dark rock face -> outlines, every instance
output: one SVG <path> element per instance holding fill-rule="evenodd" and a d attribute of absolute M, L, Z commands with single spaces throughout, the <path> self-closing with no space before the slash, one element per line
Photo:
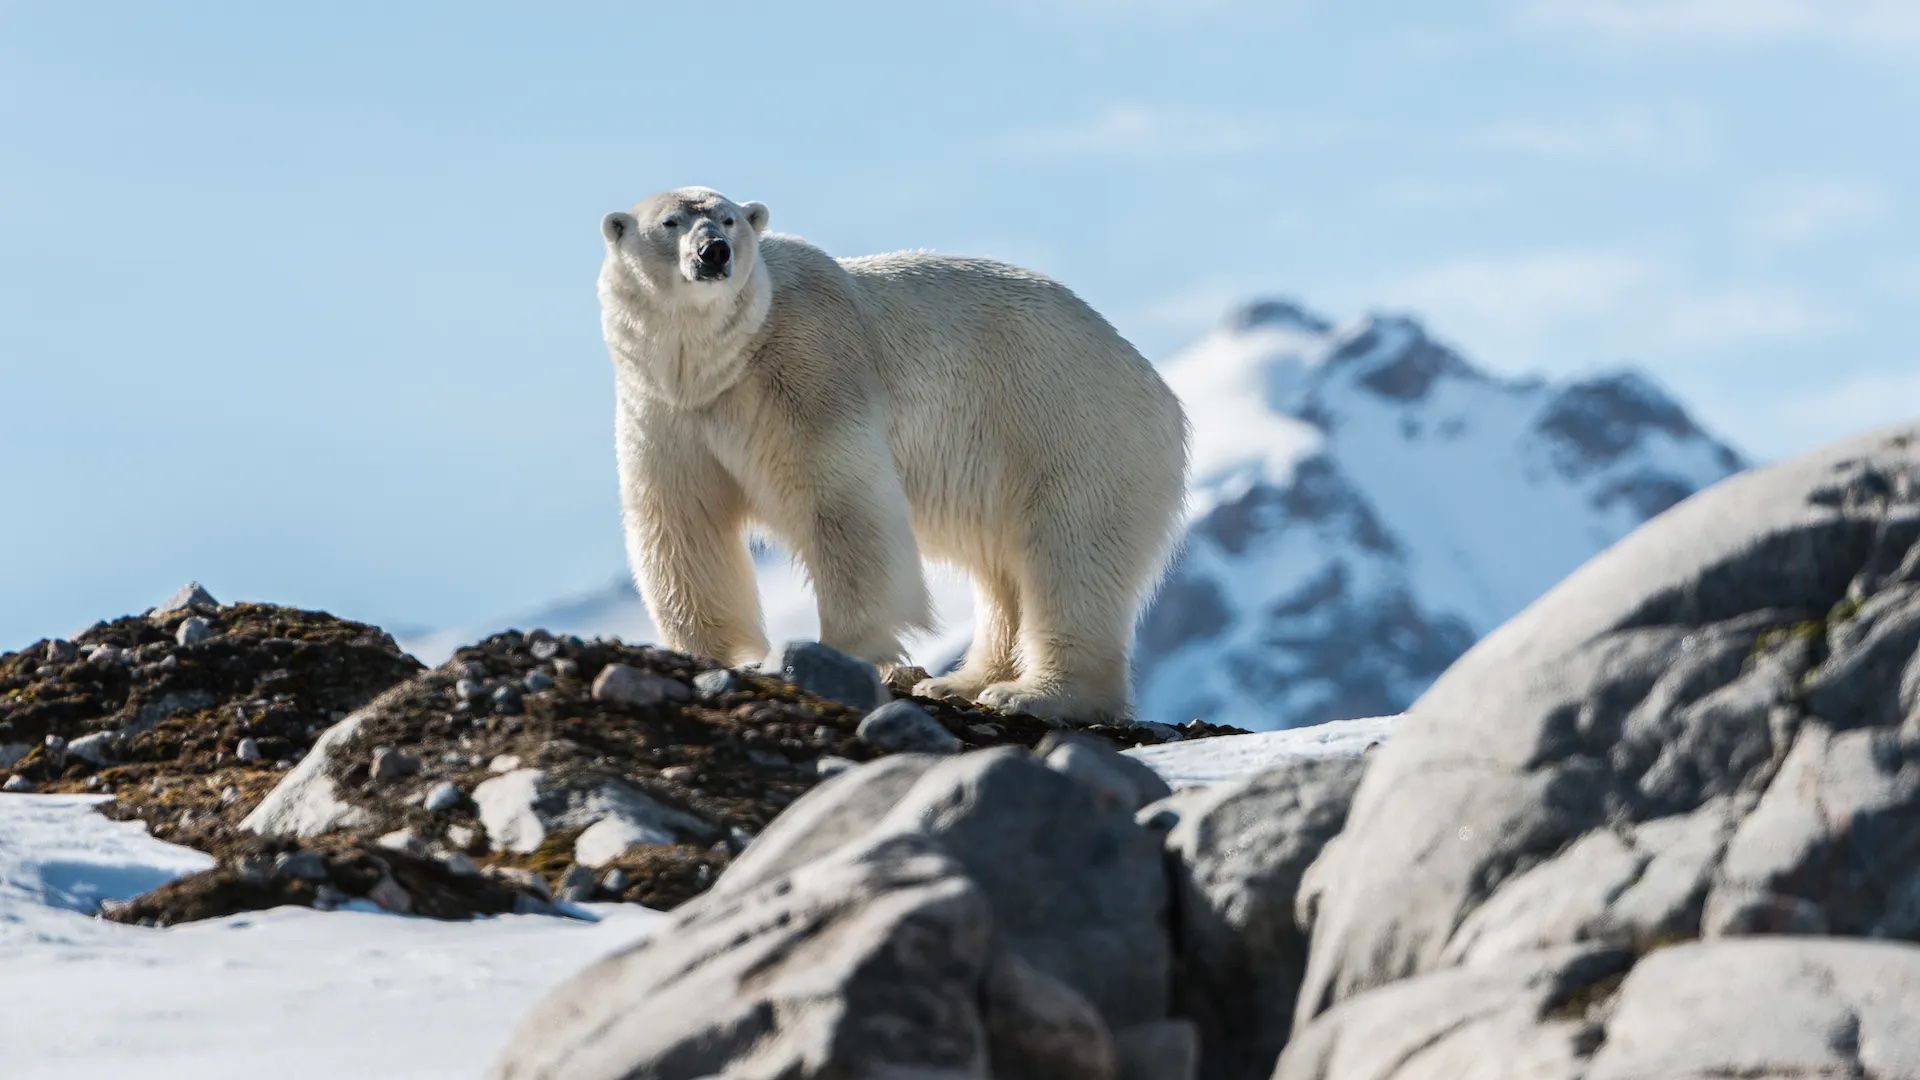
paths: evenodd
<path fill-rule="evenodd" d="M 1701 432 L 1679 406 L 1637 375 L 1622 373 L 1577 382 L 1561 391 L 1535 422 L 1536 430 L 1564 445 L 1572 454 L 1565 460 L 1590 466 L 1616 459 L 1639 443 L 1648 431 L 1660 431 L 1676 437 L 1700 436 Z"/>
<path fill-rule="evenodd" d="M 1546 1061 L 1591 1075 L 1904 1075 L 1914 1052 L 1885 1053 L 1894 1011 L 1920 1008 L 1913 947 L 1888 942 L 1920 936 L 1920 700 L 1920 445 L 1906 429 L 1882 432 L 1725 482 L 1639 530 L 1475 647 L 1425 694 L 1361 783 L 1345 829 L 1307 874 L 1305 901 L 1316 913 L 1295 1035 L 1277 1076 L 1445 1076 L 1435 1063 L 1479 1058 Z M 1811 1042 L 1805 1011 L 1882 1025 L 1875 1045 Z M 1384 1032 L 1421 1014 L 1438 1026 L 1417 1057 L 1396 1057 Z M 1861 942 L 1735 941 L 1754 934 L 1853 936 Z M 1776 993 L 1757 969 L 1763 955 L 1797 973 Z M 1743 998 L 1755 1019 L 1718 1000 L 1694 1024 L 1697 1001 Z M 1823 980 L 1854 974 L 1858 992 Z M 1476 1006 L 1479 985 L 1503 989 Z"/>

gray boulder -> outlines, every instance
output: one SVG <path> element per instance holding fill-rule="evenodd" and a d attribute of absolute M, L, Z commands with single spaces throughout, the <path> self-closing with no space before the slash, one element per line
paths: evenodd
<path fill-rule="evenodd" d="M 810 692 L 862 712 L 875 709 L 890 700 L 890 694 L 877 668 L 872 664 L 815 641 L 790 641 L 769 656 L 764 666 L 767 672 Z"/>
<path fill-rule="evenodd" d="M 997 938 L 1038 970 L 1061 981 L 1094 1004 L 1114 1029 L 1166 1016 L 1172 957 L 1165 929 L 1171 898 L 1156 837 L 1133 823 L 1132 808 L 1112 804 L 1098 791 L 1073 780 L 1017 748 L 1000 748 L 937 761 L 891 758 L 836 777 L 804 796 L 768 828 L 713 886 L 717 896 L 749 889 L 828 854 L 834 844 L 860 846 L 901 835 L 927 838 L 959 863 L 991 904 Z"/>
<path fill-rule="evenodd" d="M 1179 1011 L 1199 1023 L 1206 1051 L 1200 1074 L 1212 1080 L 1266 1078 L 1285 1042 L 1306 962 L 1307 935 L 1295 913 L 1301 877 L 1329 839 L 1339 832 L 1364 764 L 1359 758 L 1302 760 L 1270 770 L 1238 784 L 1199 790 L 1183 798 L 1178 821 L 1165 838 L 1178 875 Z"/>
<path fill-rule="evenodd" d="M 1771 1014 L 1818 992 L 1790 969 L 1740 980 L 1718 947 L 1663 948 L 1676 942 L 1769 933 L 1910 937 L 1920 932 L 1920 425 L 1907 425 L 1731 479 L 1675 507 L 1594 560 L 1461 658 L 1412 708 L 1360 781 L 1345 828 L 1305 875 L 1301 904 L 1313 918 L 1306 975 L 1280 1076 L 1496 1075 L 1441 1067 L 1469 1044 L 1491 1068 L 1571 1058 L 1592 1075 L 1760 1075 L 1743 1062 L 1817 1060 L 1795 1053 L 1748 1055 L 1738 1016 L 1747 1011 L 1755 1046 Z M 1655 993 L 1654 961 L 1667 984 L 1718 983 L 1728 1027 L 1695 1030 L 1686 1009 L 1665 1001 L 1674 1040 L 1692 1043 L 1666 1072 L 1637 1058 L 1607 1074 L 1622 1020 L 1651 1025 L 1661 1009 L 1632 1012 L 1629 992 Z M 1624 989 L 1594 983 L 1595 1013 L 1562 1038 L 1567 955 L 1623 957 Z M 1473 1019 L 1459 1012 L 1485 978 L 1520 1002 Z M 1398 1024 L 1455 1016 L 1429 1049 L 1388 1035 Z M 1811 1015 L 1839 1015 L 1849 995 L 1832 987 Z M 1897 960 L 1857 961 L 1883 973 Z M 1791 964 L 1800 953 L 1767 954 Z"/>
<path fill-rule="evenodd" d="M 980 984 L 988 962 L 992 922 L 989 904 L 956 863 L 919 838 L 899 838 L 811 865 L 757 889 L 687 905 L 643 943 L 599 962 L 562 984 L 524 1017 L 492 1075 L 502 1078 L 566 1077 L 570 1080 L 667 1080 L 724 1075 L 802 1078 L 893 1076 L 986 1080 L 990 1066 Z"/>

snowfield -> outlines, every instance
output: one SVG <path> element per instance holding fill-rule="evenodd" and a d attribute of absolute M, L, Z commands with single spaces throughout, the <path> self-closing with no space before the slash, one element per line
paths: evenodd
<path fill-rule="evenodd" d="M 93 810 L 103 796 L 0 795 L 0 1075 L 12 1080 L 89 1077 L 209 1078 L 472 1077 L 482 1074 L 525 1009 L 550 986 L 602 955 L 641 939 L 666 917 L 633 905 L 597 904 L 576 908 L 595 920 L 510 915 L 456 923 L 387 914 L 362 901 L 334 913 L 289 906 L 164 929 L 127 926 L 92 917 L 102 901 L 126 899 L 212 864 L 205 854 L 153 839 L 138 822 L 113 822 Z M 1293 757 L 1359 753 L 1385 735 L 1392 720 L 1377 718 L 1302 730 L 1218 738 L 1135 751 L 1177 788 L 1224 782 Z"/>

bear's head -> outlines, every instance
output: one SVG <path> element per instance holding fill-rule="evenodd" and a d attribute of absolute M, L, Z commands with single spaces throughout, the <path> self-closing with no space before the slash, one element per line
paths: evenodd
<path fill-rule="evenodd" d="M 609 262 L 627 271 L 654 297 L 704 305 L 733 297 L 758 264 L 758 240 L 769 220 L 768 208 L 759 202 L 736 203 L 710 188 L 688 187 L 657 194 L 641 201 L 629 211 L 608 213 L 601 224 Z"/>

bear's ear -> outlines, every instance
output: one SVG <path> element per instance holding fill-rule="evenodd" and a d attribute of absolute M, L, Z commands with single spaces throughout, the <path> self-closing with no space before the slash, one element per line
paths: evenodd
<path fill-rule="evenodd" d="M 637 221 L 627 212 L 614 211 L 605 215 L 602 221 L 602 234 L 609 243 L 617 243 L 626 235 L 636 229 Z"/>
<path fill-rule="evenodd" d="M 769 209 L 765 204 L 755 201 L 746 203 L 743 207 L 749 222 L 756 234 L 764 232 L 769 222 Z"/>

